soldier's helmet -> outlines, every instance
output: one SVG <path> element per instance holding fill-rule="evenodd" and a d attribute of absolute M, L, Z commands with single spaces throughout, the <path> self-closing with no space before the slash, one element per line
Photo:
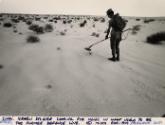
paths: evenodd
<path fill-rule="evenodd" d="M 114 13 L 114 12 L 111 8 L 109 9 L 108 9 L 106 13 L 108 14 L 106 15 L 113 15 Z"/>

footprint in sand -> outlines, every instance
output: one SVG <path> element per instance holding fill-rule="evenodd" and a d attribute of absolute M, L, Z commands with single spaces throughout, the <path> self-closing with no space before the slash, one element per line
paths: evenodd
<path fill-rule="evenodd" d="M 0 65 L 0 69 L 4 68 L 3 67 L 3 65 Z"/>
<path fill-rule="evenodd" d="M 47 90 L 48 89 L 51 89 L 52 87 L 52 85 L 48 84 L 50 85 L 46 85 Z"/>
<path fill-rule="evenodd" d="M 59 47 L 57 47 L 57 50 L 60 51 L 62 49 Z"/>

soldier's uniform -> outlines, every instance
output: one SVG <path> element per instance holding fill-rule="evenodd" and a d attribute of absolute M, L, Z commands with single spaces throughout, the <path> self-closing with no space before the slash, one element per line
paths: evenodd
<path fill-rule="evenodd" d="M 119 16 L 119 14 L 114 15 L 113 11 L 111 9 L 107 11 L 107 13 L 108 17 L 109 15 L 111 19 L 109 22 L 109 25 L 106 37 L 107 39 L 111 28 L 111 34 L 110 32 L 111 36 L 110 41 L 110 45 L 112 52 L 112 58 L 109 58 L 110 60 L 115 61 L 117 60 L 118 62 L 120 59 L 120 51 L 119 46 L 120 42 L 122 39 L 122 31 L 121 31 L 118 29 L 113 25 L 115 20 L 114 21 L 115 16 Z M 108 15 L 108 13 L 109 13 L 111 14 Z"/>
<path fill-rule="evenodd" d="M 112 55 L 113 57 L 111 58 L 116 58 L 118 61 L 120 58 L 120 50 L 119 45 L 122 38 L 122 31 L 121 31 L 117 29 L 114 28 L 116 27 L 113 27 L 112 23 L 113 25 L 113 16 L 109 23 L 109 26 L 112 27 L 111 34 L 110 42 L 110 46 L 112 51 Z"/>

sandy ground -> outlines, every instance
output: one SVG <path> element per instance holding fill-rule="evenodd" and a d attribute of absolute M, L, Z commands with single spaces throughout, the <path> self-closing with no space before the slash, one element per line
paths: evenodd
<path fill-rule="evenodd" d="M 89 116 L 162 116 L 165 112 L 165 44 L 157 45 L 149 44 L 145 42 L 146 37 L 151 34 L 159 31 L 163 31 L 165 27 L 165 21 L 156 20 L 156 21 L 146 24 L 141 21 L 136 21 L 135 18 L 130 18 L 127 27 L 130 27 L 134 25 L 141 25 L 140 31 L 135 35 L 129 34 L 128 38 L 121 42 L 121 61 L 115 63 L 107 60 L 108 57 L 111 57 L 111 53 L 108 40 L 93 48 L 92 55 L 85 51 L 84 48 L 94 42 L 103 39 L 105 35 L 104 32 L 107 26 L 107 22 L 102 23 L 93 21 L 87 21 L 87 26 L 80 28 L 78 24 L 83 20 L 74 21 L 70 24 L 63 24 L 61 20 L 56 23 L 51 23 L 54 27 L 54 32 L 42 34 L 38 36 L 41 40 L 39 43 L 31 44 L 26 42 L 27 36 L 34 33 L 28 29 L 28 26 L 23 22 L 21 22 L 16 25 L 18 32 L 22 32 L 22 35 L 13 32 L 13 28 L 5 28 L 2 21 L 0 27 L 0 64 L 3 66 L 0 70 L 0 115 L 42 115 Z M 99 37 L 91 36 L 92 32 L 100 33 Z M 66 30 L 67 30 L 64 36 L 60 35 L 59 32 Z M 4 16 L 7 21 L 9 18 Z M 43 24 L 49 22 L 41 22 Z M 95 23 L 95 27 L 91 26 Z"/>

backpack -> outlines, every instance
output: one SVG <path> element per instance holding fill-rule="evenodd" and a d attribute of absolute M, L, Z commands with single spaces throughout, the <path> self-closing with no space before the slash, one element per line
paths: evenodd
<path fill-rule="evenodd" d="M 114 15 L 112 23 L 112 27 L 116 30 L 119 31 L 123 31 L 123 30 L 126 26 L 126 22 L 119 14 L 115 14 L 117 15 Z"/>

